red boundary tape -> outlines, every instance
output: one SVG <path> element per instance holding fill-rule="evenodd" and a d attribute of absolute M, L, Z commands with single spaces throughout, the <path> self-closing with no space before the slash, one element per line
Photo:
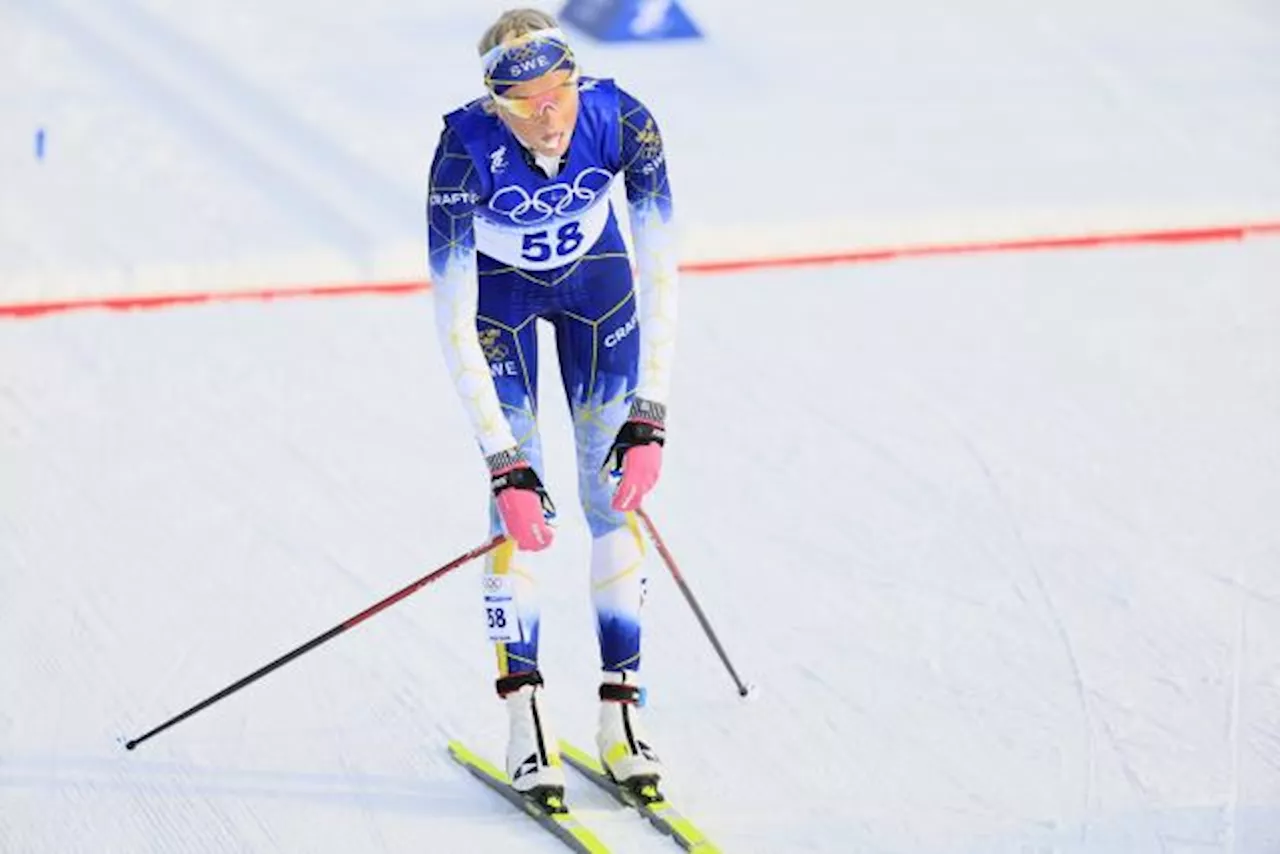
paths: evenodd
<path fill-rule="evenodd" d="M 1086 248 L 1139 244 L 1191 243 L 1244 240 L 1251 237 L 1280 236 L 1280 221 L 1254 224 L 1102 234 L 943 244 L 927 244 L 892 248 L 857 250 L 835 253 L 686 263 L 680 268 L 684 273 L 711 274 L 773 268 L 794 268 L 807 266 L 880 262 L 899 259 L 949 255 Z M 128 311 L 207 303 L 363 295 L 392 295 L 418 293 L 430 289 L 427 281 L 411 281 L 319 286 L 288 286 L 255 290 L 103 297 L 0 305 L 0 317 L 27 318 L 79 310 L 97 309 Z"/>

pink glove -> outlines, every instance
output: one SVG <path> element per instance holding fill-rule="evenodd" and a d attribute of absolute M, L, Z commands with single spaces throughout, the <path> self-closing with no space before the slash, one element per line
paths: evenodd
<path fill-rule="evenodd" d="M 554 530 L 549 523 L 555 516 L 555 508 L 537 474 L 517 451 L 510 451 L 490 457 L 491 473 L 491 484 L 497 508 L 508 536 L 515 541 L 520 550 L 539 551 L 550 546 L 554 538 Z"/>
<path fill-rule="evenodd" d="M 665 436 L 665 407 L 661 404 L 636 398 L 632 405 L 629 419 L 622 425 L 604 464 L 613 476 L 620 477 L 611 504 L 615 511 L 625 512 L 637 509 L 659 480 Z"/>
<path fill-rule="evenodd" d="M 632 446 L 624 455 L 621 479 L 615 491 L 611 504 L 614 510 L 622 512 L 632 511 L 640 506 L 643 500 L 656 484 L 659 478 L 662 460 L 663 446 L 655 443 Z"/>

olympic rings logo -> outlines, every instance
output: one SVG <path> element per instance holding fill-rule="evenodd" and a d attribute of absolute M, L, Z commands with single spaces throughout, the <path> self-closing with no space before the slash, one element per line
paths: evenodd
<path fill-rule="evenodd" d="M 517 225 L 537 225 L 555 217 L 575 214 L 593 205 L 602 191 L 607 189 L 613 178 L 612 173 L 598 167 L 589 167 L 578 174 L 573 183 L 562 182 L 543 187 L 531 195 L 520 185 L 509 185 L 494 193 L 488 205 L 491 210 L 508 218 Z"/>

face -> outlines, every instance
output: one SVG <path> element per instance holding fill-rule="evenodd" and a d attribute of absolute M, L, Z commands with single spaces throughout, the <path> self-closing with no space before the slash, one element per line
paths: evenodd
<path fill-rule="evenodd" d="M 521 142 L 536 153 L 558 157 L 567 152 L 579 110 L 578 80 L 572 71 L 551 72 L 511 87 L 501 96 L 494 96 L 500 118 L 508 126 Z"/>

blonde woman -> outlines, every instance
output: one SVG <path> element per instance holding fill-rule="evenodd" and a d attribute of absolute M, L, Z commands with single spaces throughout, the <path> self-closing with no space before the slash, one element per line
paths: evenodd
<path fill-rule="evenodd" d="M 564 774 L 541 694 L 545 686 L 538 660 L 539 612 L 536 595 L 539 564 L 554 538 L 554 505 L 543 482 L 537 415 L 538 320 L 553 326 L 562 381 L 572 415 L 577 452 L 578 495 L 592 534 L 590 577 L 602 670 L 597 748 L 610 775 L 637 792 L 656 796 L 661 766 L 640 726 L 640 651 L 645 547 L 633 514 L 660 477 L 675 330 L 677 271 L 671 200 L 662 141 L 649 109 L 608 79 L 583 76 L 565 35 L 552 17 L 535 9 L 506 11 L 485 33 L 479 46 L 486 95 L 448 114 L 434 157 L 428 198 L 429 254 L 440 346 L 492 479 L 491 528 L 509 537 L 486 564 L 485 610 L 498 658 L 497 694 L 505 699 L 511 724 L 505 764 L 515 788 L 546 805 L 563 798 Z M 615 181 L 623 181 L 635 250 L 635 276 L 609 196 Z"/>

